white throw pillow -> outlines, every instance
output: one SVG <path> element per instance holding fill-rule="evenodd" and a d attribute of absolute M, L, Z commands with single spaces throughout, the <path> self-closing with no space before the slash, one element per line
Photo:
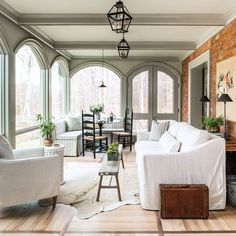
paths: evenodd
<path fill-rule="evenodd" d="M 0 136 L 0 159 L 15 159 L 15 157 L 12 149 L 9 143 L 5 137 L 1 135 Z"/>
<path fill-rule="evenodd" d="M 79 117 L 69 117 L 66 119 L 68 131 L 74 131 L 81 130 L 82 126 L 81 116 L 77 116 Z"/>
<path fill-rule="evenodd" d="M 178 132 L 176 138 L 181 142 L 181 146 L 180 151 L 188 151 L 208 141 L 209 139 L 209 135 L 207 131 L 205 130 L 201 130 L 192 126 L 187 123 L 183 122 L 180 122 Z"/>
<path fill-rule="evenodd" d="M 180 148 L 180 141 L 179 141 L 167 131 L 161 136 L 161 137 L 159 141 L 159 145 L 160 143 L 164 149 L 167 153 L 174 152 L 178 152 Z"/>
<path fill-rule="evenodd" d="M 159 141 L 160 138 L 168 128 L 169 126 L 169 121 L 164 122 L 160 122 L 160 123 L 156 121 L 153 120 L 152 123 L 151 130 L 149 138 L 149 140 L 155 141 Z"/>

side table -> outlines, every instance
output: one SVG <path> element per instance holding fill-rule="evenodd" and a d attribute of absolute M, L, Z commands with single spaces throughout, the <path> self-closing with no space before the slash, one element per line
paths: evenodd
<path fill-rule="evenodd" d="M 226 174 L 229 175 L 236 175 L 236 139 L 234 138 L 230 138 L 232 139 L 226 139 L 226 158 Z"/>
<path fill-rule="evenodd" d="M 65 183 L 64 180 L 64 145 L 63 145 L 57 144 L 59 145 L 53 145 L 49 147 L 44 147 L 44 154 L 46 157 L 55 156 L 53 155 L 58 155 L 60 157 L 61 161 L 61 174 L 60 172 L 61 185 Z"/>

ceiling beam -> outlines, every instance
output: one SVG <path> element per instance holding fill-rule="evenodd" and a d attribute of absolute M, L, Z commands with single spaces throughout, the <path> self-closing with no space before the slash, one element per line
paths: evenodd
<path fill-rule="evenodd" d="M 132 50 L 195 50 L 197 45 L 193 42 L 129 42 L 130 46 L 131 46 Z M 116 48 L 117 44 L 117 42 L 106 41 L 104 42 L 96 42 L 90 41 L 92 42 L 55 42 L 55 49 L 60 50 L 85 50 L 92 49 L 90 50 L 98 49 L 102 49 L 111 50 Z"/>
<path fill-rule="evenodd" d="M 153 57 L 155 56 L 130 56 L 124 60 L 122 59 L 117 55 L 118 56 L 105 56 L 104 59 L 105 63 L 107 61 L 124 61 L 122 62 L 131 61 L 135 61 L 139 60 L 144 61 L 155 61 L 172 62 L 180 62 L 180 58 L 178 57 L 165 56 L 161 57 L 159 56 Z M 101 55 L 100 57 L 96 56 L 72 56 L 72 59 L 75 60 L 85 60 L 90 61 L 94 60 L 95 61 L 101 61 Z"/>
<path fill-rule="evenodd" d="M 142 26 L 202 26 L 224 26 L 226 23 L 224 16 L 220 14 L 132 14 L 133 20 L 131 25 Z M 19 24 L 22 25 L 87 25 L 85 26 L 94 25 L 109 25 L 106 14 L 20 14 L 19 19 Z"/>

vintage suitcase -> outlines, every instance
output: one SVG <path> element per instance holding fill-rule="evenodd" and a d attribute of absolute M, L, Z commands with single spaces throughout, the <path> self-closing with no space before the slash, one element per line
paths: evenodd
<path fill-rule="evenodd" d="M 160 210 L 161 218 L 168 219 L 182 219 L 186 218 L 193 219 L 207 219 L 209 214 L 209 194 L 208 187 L 203 184 L 191 184 L 187 185 L 183 184 L 160 184 L 161 208 Z"/>

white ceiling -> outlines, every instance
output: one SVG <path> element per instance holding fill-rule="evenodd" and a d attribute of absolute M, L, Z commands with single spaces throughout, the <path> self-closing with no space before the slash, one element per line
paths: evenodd
<path fill-rule="evenodd" d="M 134 19 L 129 31 L 125 36 L 131 47 L 129 58 L 146 57 L 154 58 L 157 57 L 175 58 L 181 60 L 191 53 L 195 48 L 212 36 L 224 27 L 229 20 L 235 17 L 236 9 L 236 0 L 147 0 L 123 0 Z M 2 5 L 16 15 L 20 25 L 27 28 L 30 32 L 33 28 L 40 38 L 42 34 L 45 40 L 59 50 L 65 50 L 73 57 L 99 57 L 101 54 L 101 48 L 107 48 L 105 54 L 109 57 L 114 57 L 118 55 L 115 47 L 123 35 L 112 32 L 106 18 L 106 14 L 115 2 L 110 0 L 42 0 L 38 1 L 32 0 L 0 0 L 0 10 Z M 88 45 L 83 46 L 87 41 L 94 46 L 90 49 Z M 105 43 L 110 43 L 108 47 L 104 47 Z M 57 48 L 59 44 L 63 46 Z M 181 42 L 181 49 L 179 45 Z"/>
<path fill-rule="evenodd" d="M 124 2 L 131 14 L 132 13 L 157 13 L 180 14 L 191 14 L 195 13 L 206 14 L 224 14 L 230 10 L 231 8 L 235 6 L 235 0 L 125 0 Z M 21 13 L 106 13 L 111 7 L 115 2 L 110 0 L 42 0 L 38 1 L 32 0 L 4 0 L 17 11 Z"/>

